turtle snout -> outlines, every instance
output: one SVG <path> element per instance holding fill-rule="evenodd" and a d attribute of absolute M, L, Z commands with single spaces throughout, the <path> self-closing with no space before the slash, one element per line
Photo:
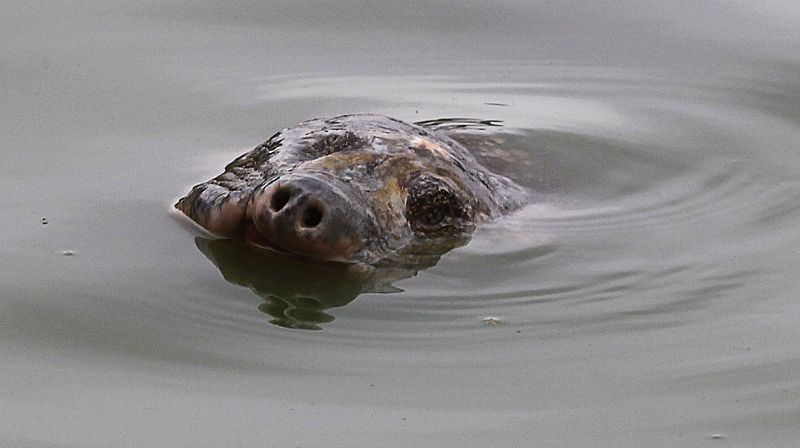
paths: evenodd
<path fill-rule="evenodd" d="M 290 253 L 323 260 L 348 260 L 363 247 L 364 237 L 366 233 L 365 216 L 363 209 L 356 206 L 352 196 L 331 182 L 309 177 L 287 177 L 268 184 L 255 196 L 251 218 L 256 228 L 269 247 Z"/>
<path fill-rule="evenodd" d="M 295 230 L 302 233 L 306 229 L 312 229 L 319 228 L 327 214 L 327 207 L 315 198 L 308 198 L 304 191 L 291 185 L 283 185 L 279 184 L 265 191 L 269 205 L 269 209 L 268 213 L 274 221 L 282 220 L 289 221 L 285 224 L 294 224 Z M 301 198 L 295 199 L 299 196 L 305 196 Z M 291 205 L 288 203 L 292 201 Z"/>

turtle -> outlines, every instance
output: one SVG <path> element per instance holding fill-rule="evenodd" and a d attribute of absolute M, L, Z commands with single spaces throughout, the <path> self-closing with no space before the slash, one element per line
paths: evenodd
<path fill-rule="evenodd" d="M 311 260 L 375 265 L 393 259 L 427 255 L 436 257 L 466 242 L 478 225 L 518 209 L 528 198 L 527 190 L 513 181 L 482 166 L 466 147 L 449 136 L 439 120 L 411 123 L 378 114 L 352 114 L 309 120 L 275 133 L 264 142 L 229 163 L 222 174 L 194 187 L 174 205 L 178 210 L 215 237 L 237 239 L 246 245 Z"/>

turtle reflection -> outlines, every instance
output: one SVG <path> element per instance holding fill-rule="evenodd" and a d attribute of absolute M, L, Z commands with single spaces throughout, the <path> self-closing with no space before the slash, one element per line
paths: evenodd
<path fill-rule="evenodd" d="M 397 265 L 387 266 L 369 266 L 357 264 L 310 262 L 256 249 L 233 240 L 209 239 L 196 236 L 195 242 L 200 251 L 214 263 L 228 282 L 249 288 L 265 301 L 257 309 L 273 318 L 269 322 L 281 327 L 320 330 L 320 325 L 335 320 L 326 310 L 347 305 L 359 295 L 366 292 L 386 293 L 403 291 L 393 286 L 392 282 L 414 276 L 420 268 L 429 266 L 438 261 L 438 254 L 414 258 L 414 266 Z"/>

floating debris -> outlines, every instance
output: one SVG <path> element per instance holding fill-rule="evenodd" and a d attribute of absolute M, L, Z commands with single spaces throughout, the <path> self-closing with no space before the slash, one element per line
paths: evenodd
<path fill-rule="evenodd" d="M 62 252 L 61 250 L 61 255 L 66 256 L 72 256 L 76 255 L 76 251 L 72 250 L 63 250 Z"/>
<path fill-rule="evenodd" d="M 49 221 L 48 220 L 46 217 L 42 217 L 44 218 L 41 218 L 41 224 L 46 225 L 47 225 Z"/>
<path fill-rule="evenodd" d="M 711 439 L 719 440 L 724 438 L 722 434 L 712 434 L 711 437 Z"/>
<path fill-rule="evenodd" d="M 495 326 L 499 325 L 503 323 L 500 318 L 492 316 L 488 316 L 482 319 L 483 323 L 488 326 Z"/>

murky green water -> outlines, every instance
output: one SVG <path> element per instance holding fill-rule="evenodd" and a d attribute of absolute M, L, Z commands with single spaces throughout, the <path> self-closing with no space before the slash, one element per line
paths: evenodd
<path fill-rule="evenodd" d="M 776 0 L 755 7 L 739 1 L 680 2 L 670 7 L 648 2 L 436 2 L 389 6 L 358 2 L 150 2 L 135 6 L 90 3 L 6 5 L 0 26 L 0 345 L 0 447 L 278 446 L 283 447 L 661 446 L 792 447 L 800 440 L 800 260 L 800 39 L 797 6 Z M 386 272 L 393 286 L 348 273 L 243 255 L 224 243 L 197 239 L 168 211 L 176 198 L 279 129 L 311 117 L 372 111 L 411 121 L 447 117 L 502 119 L 503 127 L 471 138 L 502 146 L 504 157 L 486 162 L 536 191 L 536 200 L 519 212 L 479 229 L 470 242 L 419 273 Z"/>

